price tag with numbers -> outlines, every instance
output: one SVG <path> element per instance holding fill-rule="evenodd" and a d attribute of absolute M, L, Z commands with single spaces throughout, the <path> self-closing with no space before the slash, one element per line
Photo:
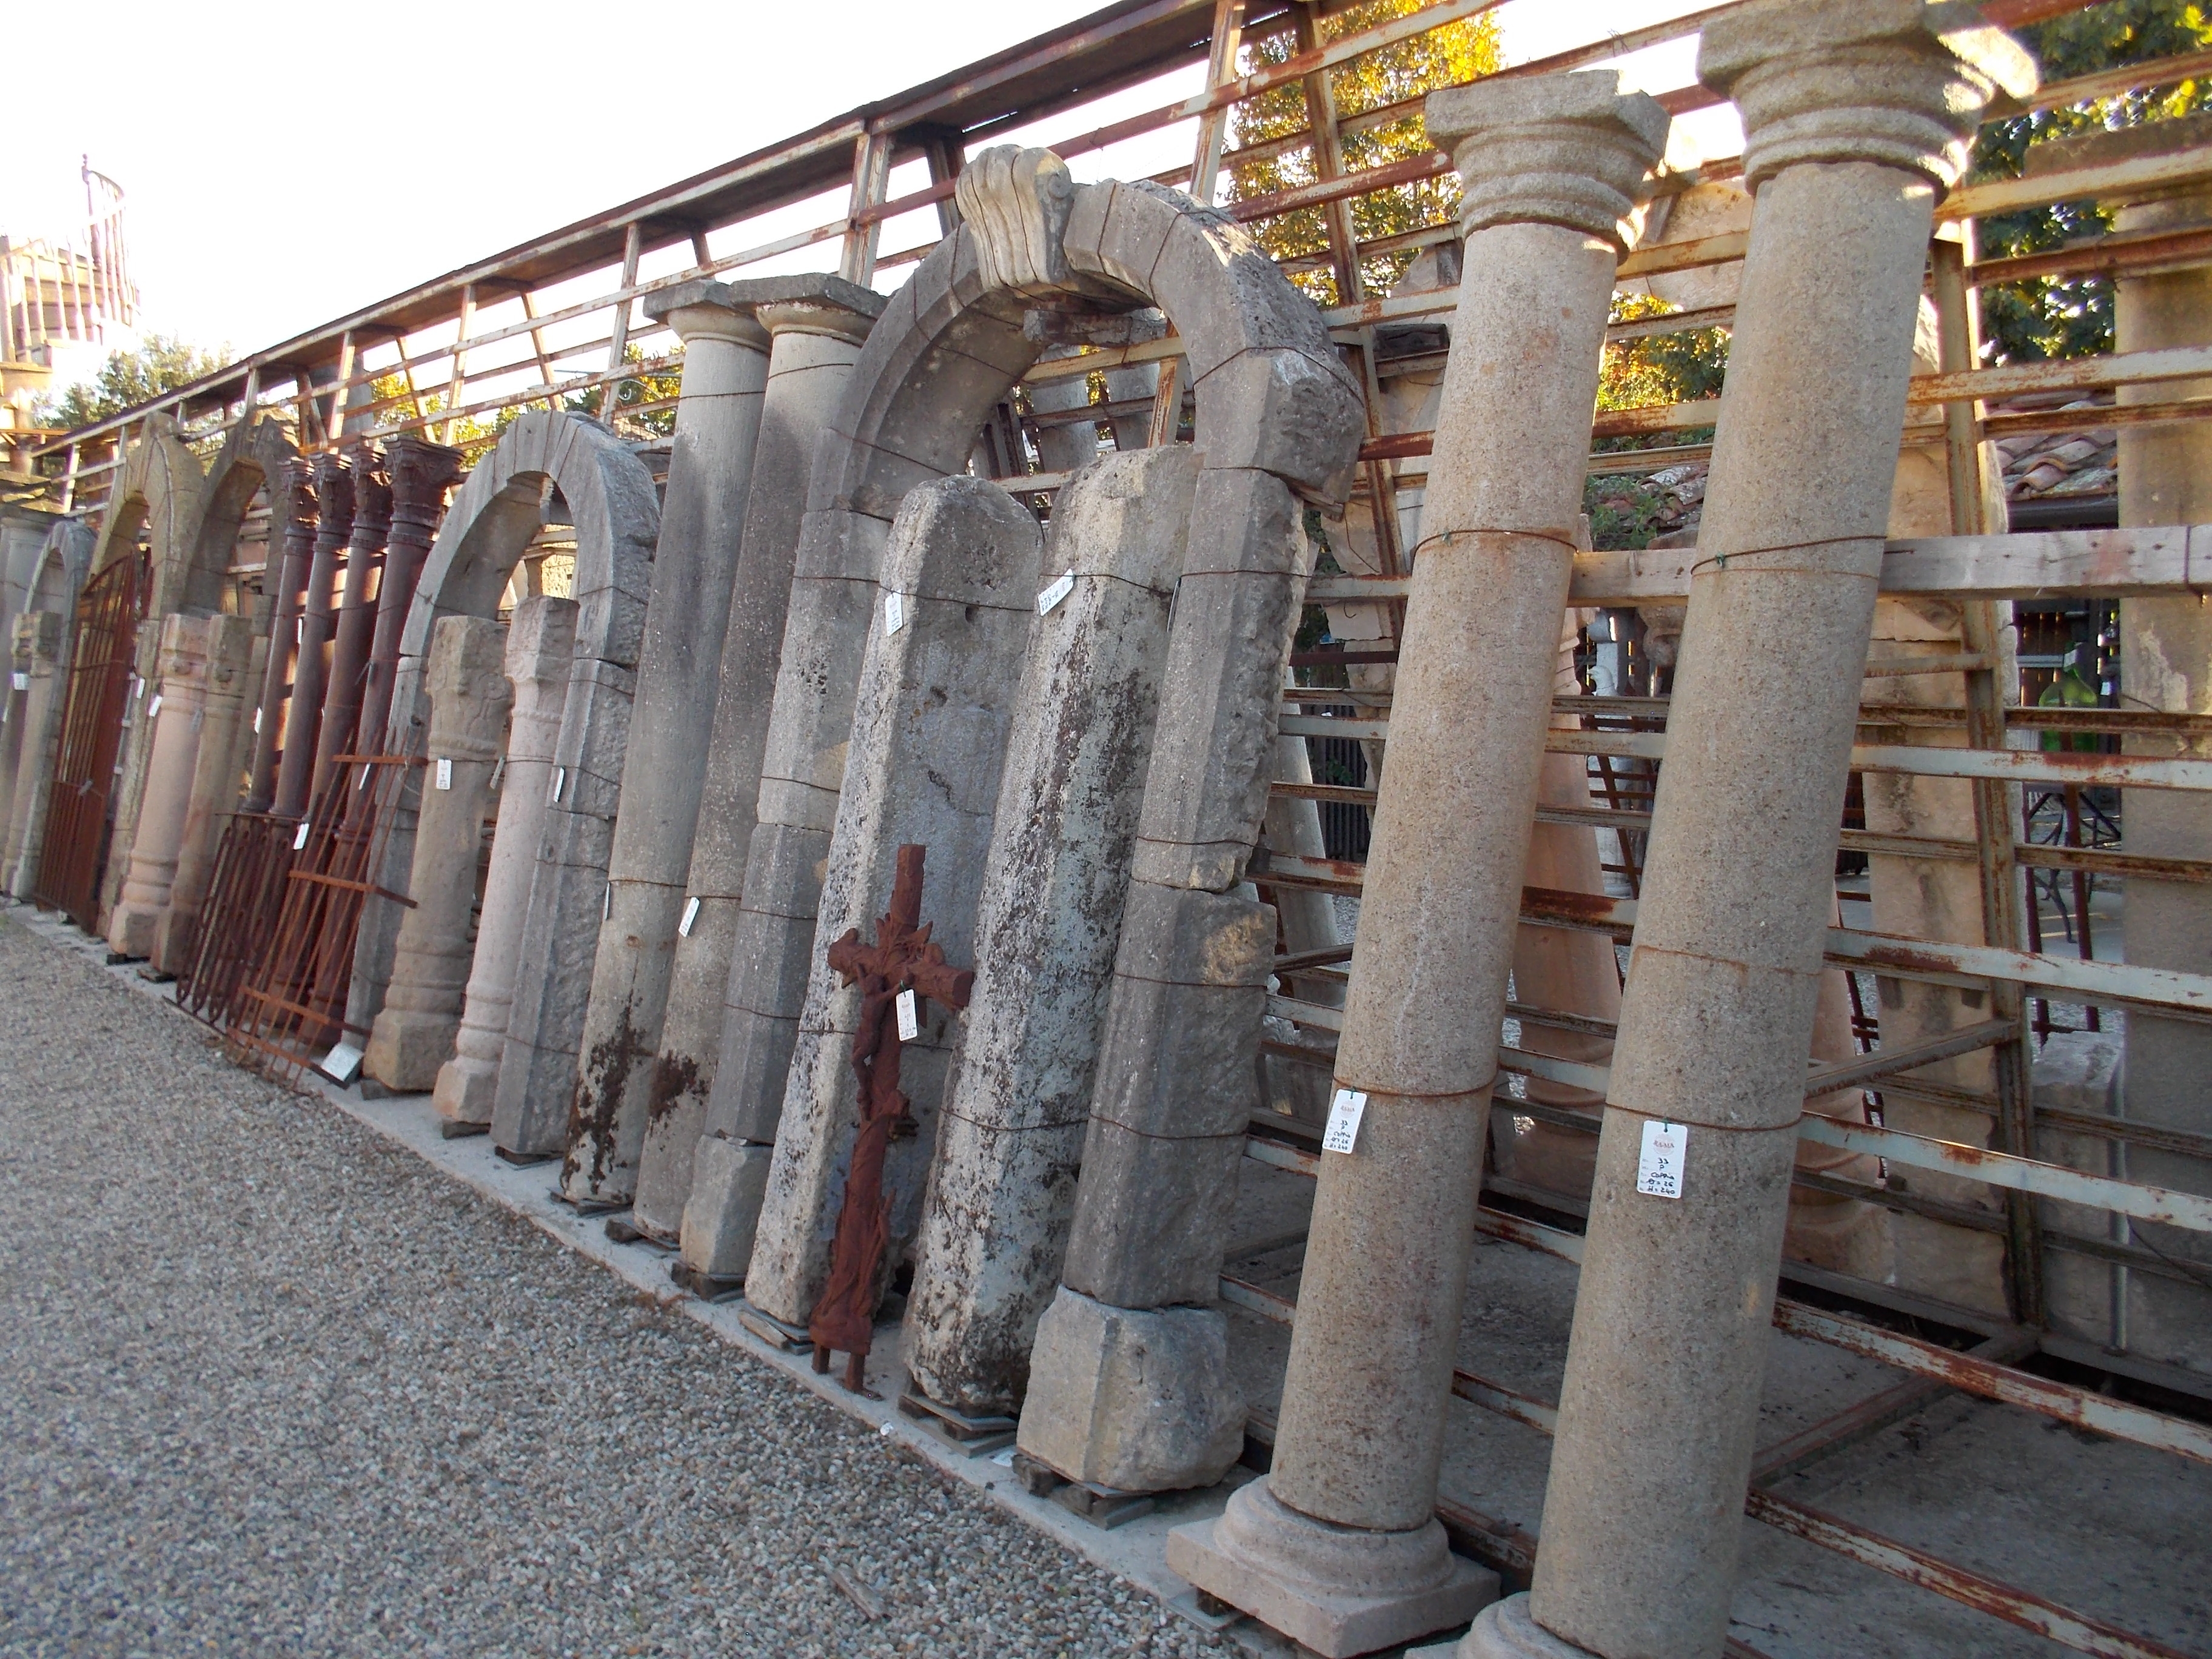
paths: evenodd
<path fill-rule="evenodd" d="M 902 1042 L 914 1041 L 918 1036 L 919 1029 L 917 996 L 915 989 L 909 988 L 899 993 L 895 1002 L 899 1040 Z"/>
<path fill-rule="evenodd" d="M 453 758 L 441 757 L 436 760 L 434 787 L 440 791 L 450 791 L 453 786 Z"/>
<path fill-rule="evenodd" d="M 1647 1120 L 1643 1123 L 1637 1188 L 1638 1194 L 1672 1200 L 1680 1198 L 1686 1147 L 1686 1127 L 1681 1125 Z"/>
<path fill-rule="evenodd" d="M 297 851 L 304 848 L 310 833 L 311 824 L 307 821 L 302 821 L 297 827 L 292 849 Z"/>
<path fill-rule="evenodd" d="M 1072 593 L 1074 584 L 1074 573 L 1070 569 L 1039 593 L 1037 599 L 1037 610 L 1040 616 L 1048 614 Z"/>
<path fill-rule="evenodd" d="M 894 592 L 884 596 L 884 629 L 886 635 L 897 634 L 902 627 L 905 620 L 905 603 L 902 594 Z"/>
<path fill-rule="evenodd" d="M 679 922 L 678 932 L 680 937 L 689 938 L 701 907 L 701 899 L 695 896 L 688 900 Z"/>
<path fill-rule="evenodd" d="M 1325 1152 L 1349 1154 L 1353 1151 L 1368 1098 L 1367 1091 L 1340 1088 L 1335 1091 L 1325 1129 L 1322 1146 Z"/>

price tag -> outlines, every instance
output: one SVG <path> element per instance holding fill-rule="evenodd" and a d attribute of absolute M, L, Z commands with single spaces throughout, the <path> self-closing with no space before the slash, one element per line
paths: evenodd
<path fill-rule="evenodd" d="M 678 929 L 679 937 L 689 938 L 701 907 L 701 899 L 695 896 L 688 900 L 681 918 Z"/>
<path fill-rule="evenodd" d="M 163 695 L 156 693 L 149 702 L 147 708 L 147 717 L 149 721 L 157 717 L 163 702 Z"/>
<path fill-rule="evenodd" d="M 140 678 L 135 672 L 130 677 L 131 700 L 135 701 L 143 696 L 146 688 Z"/>
<path fill-rule="evenodd" d="M 364 762 L 356 784 L 356 793 L 365 789 L 371 775 L 372 768 Z"/>
<path fill-rule="evenodd" d="M 1643 1123 L 1637 1188 L 1638 1194 L 1672 1200 L 1680 1198 L 1686 1156 L 1686 1127 L 1653 1120 Z"/>
<path fill-rule="evenodd" d="M 1334 1096 L 1322 1142 L 1323 1151 L 1346 1154 L 1352 1152 L 1368 1098 L 1367 1091 L 1339 1088 Z"/>
<path fill-rule="evenodd" d="M 507 763 L 507 757 L 502 754 L 496 762 L 494 771 L 489 781 L 488 788 L 493 793 L 500 791 Z"/>
<path fill-rule="evenodd" d="M 1039 594 L 1036 601 L 1038 614 L 1042 616 L 1048 614 L 1072 593 L 1074 584 L 1074 573 L 1070 569 L 1051 584 Z"/>
<path fill-rule="evenodd" d="M 905 607 L 903 596 L 894 591 L 884 597 L 884 629 L 886 635 L 894 635 L 900 631 L 905 621 Z"/>
<path fill-rule="evenodd" d="M 551 801 L 557 803 L 561 800 L 566 780 L 566 772 L 565 768 L 556 767 L 552 774 Z"/>
<path fill-rule="evenodd" d="M 295 618 L 295 645 L 304 642 L 304 613 Z"/>
<path fill-rule="evenodd" d="M 309 836 L 311 825 L 307 821 L 303 820 L 297 827 L 292 849 L 295 851 L 303 849 Z"/>
<path fill-rule="evenodd" d="M 611 919 L 612 885 L 610 880 L 606 885 L 603 896 L 603 922 Z"/>
<path fill-rule="evenodd" d="M 918 1036 L 919 1028 L 917 995 L 914 989 L 908 988 L 899 993 L 895 1002 L 899 1040 L 902 1042 L 914 1041 Z"/>
<path fill-rule="evenodd" d="M 341 1042 L 333 1048 L 318 1064 L 317 1069 L 343 1086 L 350 1085 L 358 1073 L 364 1052 L 349 1042 Z"/>
<path fill-rule="evenodd" d="M 258 707 L 254 709 L 252 725 L 252 729 L 257 736 L 262 730 L 263 711 L 261 708 Z"/>
<path fill-rule="evenodd" d="M 30 677 L 27 672 L 17 671 L 12 672 L 10 677 L 12 688 L 17 691 L 26 691 L 29 689 Z"/>
<path fill-rule="evenodd" d="M 439 757 L 435 763 L 435 774 L 434 787 L 440 791 L 450 791 L 453 784 L 453 760 L 449 757 Z"/>

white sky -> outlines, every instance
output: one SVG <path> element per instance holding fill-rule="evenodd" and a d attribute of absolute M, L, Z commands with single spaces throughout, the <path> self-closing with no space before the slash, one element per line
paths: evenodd
<path fill-rule="evenodd" d="M 102 9 L 78 58 L 15 77 L 9 89 L 10 157 L 0 197 L 0 229 L 17 238 L 60 234 L 83 217 L 79 155 L 125 186 L 130 252 L 149 327 L 241 351 L 261 348 L 475 259 L 819 124 L 862 102 L 913 86 L 1095 9 L 1101 0 L 666 0 L 633 9 L 555 0 L 520 6 L 392 0 L 362 8 L 233 0 L 189 7 L 126 0 Z M 1512 0 L 1502 9 L 1510 62 L 1693 9 L 1703 0 Z M 1158 172 L 1188 159 L 1187 125 L 1078 160 L 1081 179 Z M 1040 141 L 1165 102 L 1199 87 L 1196 70 L 1015 137 Z M 1692 80 L 1693 46 L 1686 41 L 1625 61 L 1630 82 L 1658 90 Z M 1732 112 L 1723 109 L 1678 122 L 1677 160 L 1687 143 L 1714 155 L 1739 147 Z M 717 235 L 715 254 L 836 216 L 812 205 L 744 235 Z M 933 213 L 886 225 L 885 252 L 930 239 Z M 835 249 L 825 243 L 757 270 L 826 267 Z M 911 167 L 893 180 L 896 193 L 924 182 Z"/>

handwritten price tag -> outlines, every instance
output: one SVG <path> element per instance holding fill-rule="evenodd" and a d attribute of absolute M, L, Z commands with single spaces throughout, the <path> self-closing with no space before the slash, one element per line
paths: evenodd
<path fill-rule="evenodd" d="M 701 907 L 701 899 L 693 896 L 688 901 L 679 922 L 678 933 L 680 937 L 689 938 Z"/>
<path fill-rule="evenodd" d="M 910 988 L 898 994 L 895 1002 L 899 1040 L 902 1042 L 914 1041 L 918 1036 L 919 1029 L 917 998 L 915 991 Z"/>
<path fill-rule="evenodd" d="M 905 606 L 902 594 L 895 592 L 886 595 L 884 602 L 884 629 L 886 635 L 894 635 L 900 631 L 905 623 Z"/>
<path fill-rule="evenodd" d="M 1643 1123 L 1637 1190 L 1641 1194 L 1673 1200 L 1680 1198 L 1686 1146 L 1686 1127 L 1650 1120 Z"/>
<path fill-rule="evenodd" d="M 1368 1092 L 1347 1089 L 1335 1091 L 1326 1126 L 1322 1145 L 1325 1152 L 1350 1154 L 1353 1150 L 1368 1099 Z"/>
<path fill-rule="evenodd" d="M 1036 600 L 1038 614 L 1042 616 L 1048 614 L 1072 593 L 1074 584 L 1074 573 L 1070 569 L 1040 592 Z"/>
<path fill-rule="evenodd" d="M 441 791 L 450 791 L 453 786 L 453 760 L 449 757 L 439 757 L 436 762 L 435 771 L 435 787 Z"/>

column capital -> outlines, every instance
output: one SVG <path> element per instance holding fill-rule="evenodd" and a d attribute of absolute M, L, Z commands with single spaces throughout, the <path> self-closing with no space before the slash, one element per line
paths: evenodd
<path fill-rule="evenodd" d="M 696 279 L 644 296 L 642 306 L 648 319 L 665 323 L 687 346 L 702 338 L 738 346 L 765 354 L 769 347 L 769 337 L 745 307 L 733 295 L 732 284 Z"/>
<path fill-rule="evenodd" d="M 1745 175 L 1753 190 L 1784 168 L 1802 163 L 1871 162 L 1919 173 L 1944 191 L 1959 180 L 1985 108 L 2001 94 L 2025 98 L 2039 84 L 2035 64 L 2008 34 L 1984 22 L 1978 8 L 1964 0 L 1768 0 L 1765 3 L 1715 18 L 1703 30 L 1698 58 L 1699 80 L 1737 105 L 1746 129 Z"/>
<path fill-rule="evenodd" d="M 314 491 L 320 511 L 318 537 L 331 541 L 334 545 L 343 544 L 349 535 L 355 505 L 355 496 L 351 468 L 338 454 L 325 453 L 313 457 L 312 466 Z"/>
<path fill-rule="evenodd" d="M 385 459 L 366 442 L 351 445 L 346 454 L 354 487 L 355 509 L 349 547 L 373 553 L 383 547 L 392 523 L 394 497 Z"/>
<path fill-rule="evenodd" d="M 1657 101 L 1644 93 L 1622 93 L 1617 70 L 1601 70 L 1486 82 L 1433 94 L 1425 106 L 1430 139 L 1449 151 L 1464 186 L 1460 212 L 1462 234 L 1510 222 L 1553 222 L 1626 248 L 1628 238 L 1621 224 L 1647 192 L 1645 177 L 1664 150 L 1671 119 Z"/>

